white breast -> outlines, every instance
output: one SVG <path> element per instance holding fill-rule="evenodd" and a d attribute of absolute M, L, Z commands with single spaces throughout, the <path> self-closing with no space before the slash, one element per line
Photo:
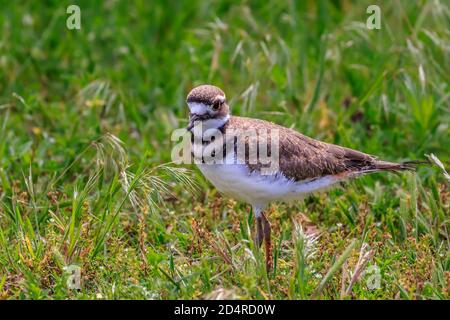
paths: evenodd
<path fill-rule="evenodd" d="M 305 180 L 300 182 L 296 182 L 285 177 L 283 174 L 279 173 L 272 175 L 261 175 L 258 171 L 250 172 L 248 168 L 245 164 L 198 164 L 199 169 L 208 180 L 220 191 L 234 198 L 248 203 L 254 206 L 263 207 L 273 201 L 289 201 L 299 199 L 305 194 L 320 190 L 339 181 L 334 176 L 327 176 L 313 180 Z"/>

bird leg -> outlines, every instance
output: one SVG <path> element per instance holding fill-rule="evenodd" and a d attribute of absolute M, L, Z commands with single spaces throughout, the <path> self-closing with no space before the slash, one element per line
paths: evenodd
<path fill-rule="evenodd" d="M 265 244 L 265 255 L 266 269 L 268 273 L 271 270 L 272 266 L 272 256 L 271 233 L 271 226 L 268 220 L 261 209 L 261 208 L 257 207 L 253 207 L 253 212 L 255 213 L 256 233 L 254 240 L 255 242 L 255 246 L 261 247 L 263 240 Z"/>
<path fill-rule="evenodd" d="M 263 225 L 263 219 L 261 215 L 258 216 L 257 215 L 255 220 L 256 224 L 256 233 L 254 241 L 255 242 L 255 246 L 261 247 L 262 242 L 264 238 Z"/>
<path fill-rule="evenodd" d="M 271 234 L 271 226 L 268 220 L 264 214 L 265 213 L 261 213 L 262 222 L 263 236 L 265 244 L 266 262 L 266 269 L 268 273 L 271 270 L 272 266 L 272 255 Z"/>

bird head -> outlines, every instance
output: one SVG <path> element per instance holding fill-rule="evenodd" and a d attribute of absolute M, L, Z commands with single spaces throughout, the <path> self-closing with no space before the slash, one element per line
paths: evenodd
<path fill-rule="evenodd" d="M 200 85 L 191 90 L 187 96 L 187 102 L 189 109 L 189 123 L 187 130 L 191 131 L 197 124 L 201 124 L 205 128 L 215 128 L 217 129 L 223 126 L 229 119 L 229 107 L 227 104 L 225 93 L 218 87 L 211 85 Z"/>

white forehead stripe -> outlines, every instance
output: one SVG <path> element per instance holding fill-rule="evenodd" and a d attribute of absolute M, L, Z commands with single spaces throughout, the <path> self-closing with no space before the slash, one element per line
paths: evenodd
<path fill-rule="evenodd" d="M 191 114 L 203 115 L 204 114 L 207 112 L 208 106 L 203 103 L 193 102 L 189 102 L 188 104 L 190 111 Z"/>
<path fill-rule="evenodd" d="M 217 95 L 216 98 L 216 99 L 220 100 L 221 103 L 225 102 L 225 96 L 221 95 Z"/>

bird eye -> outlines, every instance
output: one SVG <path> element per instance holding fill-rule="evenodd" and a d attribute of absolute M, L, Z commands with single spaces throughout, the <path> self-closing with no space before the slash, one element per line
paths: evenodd
<path fill-rule="evenodd" d="M 215 97 L 214 101 L 213 99 L 212 109 L 214 110 L 218 110 L 225 102 L 226 101 L 224 96 L 218 95 L 220 96 Z"/>
<path fill-rule="evenodd" d="M 214 101 L 214 102 L 212 106 L 213 109 L 215 110 L 219 109 L 219 108 L 222 104 L 223 102 L 219 100 L 218 100 Z"/>

